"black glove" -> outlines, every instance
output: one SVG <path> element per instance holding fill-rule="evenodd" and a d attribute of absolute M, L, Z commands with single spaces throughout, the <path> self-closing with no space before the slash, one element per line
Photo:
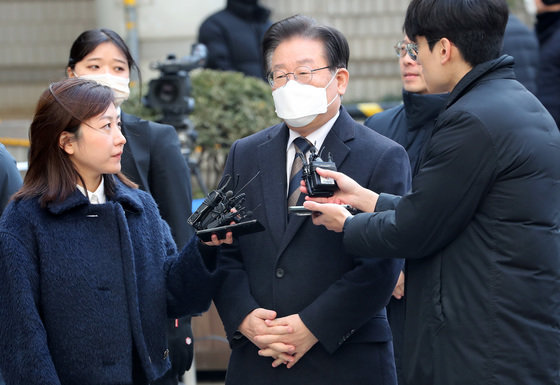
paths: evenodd
<path fill-rule="evenodd" d="M 171 371 L 178 376 L 182 376 L 191 367 L 194 355 L 193 340 L 193 334 L 191 326 L 191 318 L 189 317 L 170 320 L 170 324 L 168 326 L 168 335 L 169 355 L 172 366 Z"/>

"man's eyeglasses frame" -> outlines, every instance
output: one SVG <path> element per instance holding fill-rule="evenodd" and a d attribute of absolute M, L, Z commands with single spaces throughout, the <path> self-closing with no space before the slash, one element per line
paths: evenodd
<path fill-rule="evenodd" d="M 289 79 L 289 75 L 292 75 L 293 79 L 298 82 L 302 84 L 307 84 L 311 83 L 313 77 L 313 73 L 317 71 L 330 68 L 330 66 L 326 66 L 314 69 L 307 66 L 298 66 L 293 72 L 275 71 L 269 72 L 267 75 L 267 80 L 270 86 L 274 88 L 282 87 L 286 85 Z"/>

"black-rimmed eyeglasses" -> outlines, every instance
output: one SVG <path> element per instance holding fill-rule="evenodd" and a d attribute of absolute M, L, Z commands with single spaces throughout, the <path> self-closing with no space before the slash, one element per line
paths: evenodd
<path fill-rule="evenodd" d="M 274 88 L 282 87 L 282 86 L 286 85 L 289 79 L 289 75 L 292 75 L 294 80 L 302 84 L 309 84 L 313 77 L 313 73 L 317 71 L 330 68 L 329 66 L 313 69 L 307 66 L 300 66 L 295 68 L 293 72 L 274 71 L 270 72 L 267 76 L 268 83 Z"/>

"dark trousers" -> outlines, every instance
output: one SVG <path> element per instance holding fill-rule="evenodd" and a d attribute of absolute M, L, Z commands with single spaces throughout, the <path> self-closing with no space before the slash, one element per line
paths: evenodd
<path fill-rule="evenodd" d="M 404 382 L 402 370 L 402 348 L 404 333 L 405 311 L 405 302 L 406 298 L 404 297 L 399 300 L 391 296 L 391 300 L 387 306 L 387 316 L 391 329 L 393 337 L 393 345 L 398 384 L 402 385 Z"/>

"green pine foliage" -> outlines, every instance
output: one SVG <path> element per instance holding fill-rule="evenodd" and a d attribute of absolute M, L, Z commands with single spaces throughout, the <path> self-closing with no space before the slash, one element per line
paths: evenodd
<path fill-rule="evenodd" d="M 190 72 L 190 78 L 192 86 L 192 96 L 196 102 L 193 112 L 187 116 L 192 122 L 198 134 L 195 144 L 189 143 L 184 133 L 178 133 L 183 146 L 192 146 L 190 160 L 194 161 L 206 185 L 210 189 L 216 186 L 222 173 L 228 151 L 234 141 L 280 122 L 275 113 L 270 87 L 265 81 L 236 72 L 211 70 L 207 69 L 197 69 Z M 132 85 L 130 98 L 122 105 L 123 111 L 143 118 L 147 120 L 157 121 L 161 116 L 157 112 L 146 107 L 141 102 L 139 87 Z M 193 196 L 198 198 L 204 195 L 199 191 L 197 181 L 193 179 Z M 142 93 L 146 94 L 150 88 L 145 83 L 142 87 Z"/>
<path fill-rule="evenodd" d="M 198 134 L 197 145 L 206 150 L 214 148 L 229 148 L 234 141 L 280 122 L 275 113 L 270 87 L 265 81 L 236 72 L 205 69 L 198 69 L 190 72 L 192 87 L 192 96 L 195 101 L 194 111 L 188 116 L 194 124 Z M 159 117 L 157 112 L 143 106 L 138 95 L 138 87 L 132 87 L 132 95 L 123 105 L 123 110 L 128 113 L 139 116 L 145 119 L 157 121 Z M 146 83 L 142 88 L 143 93 L 148 93 L 148 87 Z"/>
<path fill-rule="evenodd" d="M 235 140 L 249 135 L 269 126 L 280 123 L 275 113 L 270 86 L 264 81 L 253 77 L 245 76 L 241 73 L 205 69 L 192 72 L 191 78 L 195 103 L 195 108 L 190 117 L 199 133 L 197 144 L 205 148 L 216 147 L 223 147 L 228 148 Z"/>

